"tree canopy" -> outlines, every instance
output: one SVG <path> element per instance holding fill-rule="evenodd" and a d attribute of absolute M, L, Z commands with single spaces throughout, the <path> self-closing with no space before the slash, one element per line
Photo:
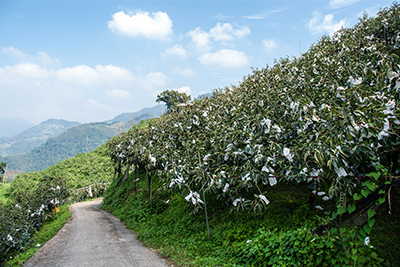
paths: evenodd
<path fill-rule="evenodd" d="M 163 102 L 166 104 L 167 108 L 167 113 L 170 113 L 176 110 L 179 104 L 183 104 L 186 103 L 191 100 L 191 96 L 186 94 L 187 93 L 181 93 L 177 91 L 173 90 L 167 90 L 160 93 L 157 97 L 156 102 L 159 103 L 159 102 Z"/>
<path fill-rule="evenodd" d="M 0 165 L 0 175 L 4 174 L 6 167 L 7 164 L 5 162 L 1 162 Z"/>

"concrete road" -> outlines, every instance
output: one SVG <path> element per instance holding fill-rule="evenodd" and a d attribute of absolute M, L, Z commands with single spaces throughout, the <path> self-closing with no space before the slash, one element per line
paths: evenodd
<path fill-rule="evenodd" d="M 50 266 L 54 267 L 98 266 L 116 267 L 120 266 L 151 267 L 163 267 L 167 266 L 166 262 L 157 255 L 145 247 L 135 238 L 134 234 L 123 225 L 117 218 L 105 211 L 99 209 L 102 200 L 98 199 L 90 202 L 77 203 L 70 206 L 73 213 L 73 219 L 62 228 L 58 234 L 37 251 L 35 256 L 28 261 L 24 266 L 26 267 L 37 266 L 43 267 Z"/>

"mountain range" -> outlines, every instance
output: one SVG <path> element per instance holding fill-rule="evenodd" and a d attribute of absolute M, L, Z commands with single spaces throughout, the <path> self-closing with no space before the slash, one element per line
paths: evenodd
<path fill-rule="evenodd" d="M 79 125 L 80 123 L 76 122 L 72 122 L 64 120 L 52 119 L 43 122 L 26 130 L 19 134 L 9 137 L 0 137 L 0 156 L 10 156 L 17 155 L 25 153 L 42 144 L 46 142 L 47 139 L 54 137 L 66 131 L 72 127 Z"/>
<path fill-rule="evenodd" d="M 27 172 L 43 170 L 61 161 L 74 156 L 79 153 L 86 153 L 91 151 L 111 138 L 116 135 L 131 128 L 133 124 L 139 123 L 140 121 L 160 116 L 165 109 L 165 105 L 158 105 L 151 108 L 145 108 L 136 112 L 128 113 L 123 113 L 107 121 L 82 124 L 81 123 L 55 119 L 50 119 L 28 129 L 14 136 L 0 138 L 0 162 L 6 162 L 8 170 L 15 170 Z"/>

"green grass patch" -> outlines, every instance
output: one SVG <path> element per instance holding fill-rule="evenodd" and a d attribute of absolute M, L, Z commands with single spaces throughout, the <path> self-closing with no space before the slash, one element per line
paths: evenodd
<path fill-rule="evenodd" d="M 55 236 L 64 225 L 71 218 L 72 214 L 69 210 L 70 203 L 69 205 L 63 205 L 60 207 L 60 211 L 57 219 L 56 215 L 52 220 L 47 221 L 40 231 L 36 233 L 32 239 L 32 246 L 26 247 L 23 251 L 7 261 L 6 260 L 5 266 L 21 266 L 31 258 L 35 255 L 36 251 L 54 236 Z M 36 245 L 40 244 L 40 246 Z"/>
<path fill-rule="evenodd" d="M 137 185 L 139 191 L 134 193 L 133 176 L 119 186 L 115 181 L 106 191 L 102 208 L 111 212 L 136 233 L 139 240 L 179 266 L 283 266 L 289 262 L 294 262 L 289 266 L 347 266 L 343 251 L 337 248 L 340 241 L 337 233 L 321 236 L 311 233 L 319 225 L 326 222 L 325 211 L 335 207 L 334 203 L 323 201 L 317 198 L 310 206 L 310 190 L 305 186 L 294 186 L 284 183 L 278 183 L 268 196 L 272 200 L 262 213 L 244 210 L 237 212 L 231 203 L 222 202 L 211 194 L 207 194 L 207 202 L 210 232 L 208 237 L 205 212 L 202 208 L 198 213 L 193 213 L 193 205 L 185 200 L 183 195 L 166 190 L 159 190 L 162 182 L 153 175 L 153 198 L 151 202 L 146 176 L 141 172 Z M 351 229 L 344 235 L 348 242 L 358 242 L 362 245 L 358 249 L 357 256 L 362 265 L 354 266 L 400 266 L 396 254 L 400 229 L 395 223 L 399 215 L 391 218 L 384 212 L 376 217 L 378 226 L 370 235 L 374 249 L 363 245 L 364 240 L 358 240 Z M 323 205 L 326 209 L 322 211 L 311 207 L 317 205 Z M 379 262 L 378 256 L 384 258 L 384 263 Z M 396 249 L 388 248 L 389 243 Z"/>
<path fill-rule="evenodd" d="M 11 184 L 9 183 L 0 183 L 0 205 L 4 205 L 9 201 L 10 197 L 10 188 Z"/>

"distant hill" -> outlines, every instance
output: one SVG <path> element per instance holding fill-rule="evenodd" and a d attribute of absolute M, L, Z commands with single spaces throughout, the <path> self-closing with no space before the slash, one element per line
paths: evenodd
<path fill-rule="evenodd" d="M 9 169 L 18 170 L 25 172 L 43 170 L 61 161 L 72 157 L 79 153 L 90 152 L 120 132 L 118 123 L 111 124 L 109 123 L 89 123 L 76 126 L 57 136 L 49 139 L 43 144 L 27 153 L 20 155 L 4 157 L 0 157 L 0 161 L 6 162 Z"/>
<path fill-rule="evenodd" d="M 166 108 L 164 104 L 160 104 L 153 107 L 148 108 L 144 108 L 136 112 L 133 112 L 123 113 L 117 116 L 110 120 L 104 122 L 111 123 L 115 122 L 130 123 L 131 126 L 131 121 L 133 118 L 135 124 L 144 119 L 148 119 L 161 116 L 162 112 L 166 112 Z"/>
<path fill-rule="evenodd" d="M 51 119 L 29 129 L 18 135 L 11 138 L 0 138 L 0 162 L 6 162 L 9 171 L 14 170 L 25 172 L 29 172 L 43 170 L 59 162 L 72 157 L 79 153 L 89 152 L 106 142 L 110 138 L 122 132 L 129 130 L 132 126 L 132 122 L 136 124 L 143 120 L 159 117 L 162 111 L 166 110 L 165 105 L 157 105 L 151 108 L 145 108 L 139 111 L 130 113 L 123 113 L 108 121 L 84 124 L 80 124 L 77 122 L 71 122 Z M 57 130 L 60 133 L 56 134 Z"/>
<path fill-rule="evenodd" d="M 31 127 L 35 125 L 31 122 L 25 119 L 21 118 L 14 118 L 8 117 L 6 118 L 0 118 L 0 138 L 5 137 L 10 137 L 19 134 L 25 130 L 29 129 Z"/>
<path fill-rule="evenodd" d="M 0 138 L 0 156 L 11 156 L 26 153 L 31 150 L 37 147 L 46 142 L 49 138 L 54 137 L 66 131 L 72 127 L 79 125 L 81 123 L 63 120 L 55 119 L 50 119 L 45 121 L 22 132 L 17 135 L 9 137 L 4 137 Z"/>

